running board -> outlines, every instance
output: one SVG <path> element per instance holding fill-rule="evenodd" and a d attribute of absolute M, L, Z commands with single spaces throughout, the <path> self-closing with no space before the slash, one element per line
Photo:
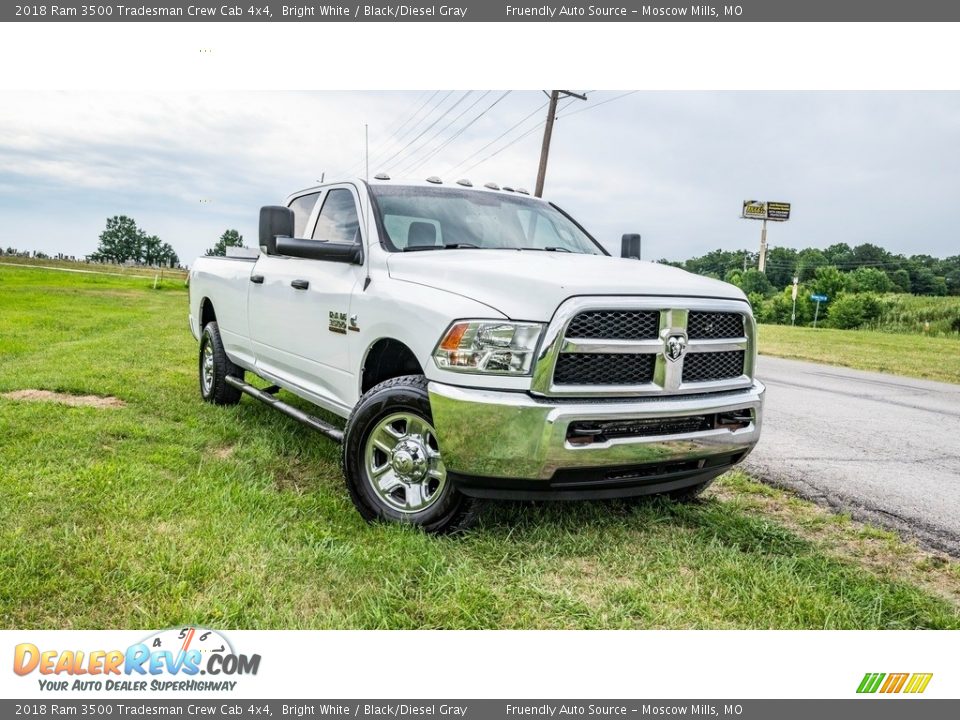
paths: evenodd
<path fill-rule="evenodd" d="M 228 384 L 238 389 L 254 398 L 339 443 L 343 442 L 344 434 L 342 430 L 318 418 L 279 400 L 269 392 L 272 388 L 261 390 L 237 378 L 230 376 L 224 377 Z"/>

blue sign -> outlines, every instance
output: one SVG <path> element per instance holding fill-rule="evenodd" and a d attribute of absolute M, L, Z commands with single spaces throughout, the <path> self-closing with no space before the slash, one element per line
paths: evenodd
<path fill-rule="evenodd" d="M 817 302 L 825 302 L 828 300 L 828 296 L 824 295 L 813 294 L 810 295 L 810 299 Z"/>

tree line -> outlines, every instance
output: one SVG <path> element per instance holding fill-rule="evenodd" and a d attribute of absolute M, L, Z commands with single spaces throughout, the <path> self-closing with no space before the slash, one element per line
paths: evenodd
<path fill-rule="evenodd" d="M 747 294 L 759 322 L 810 324 L 816 315 L 819 323 L 843 329 L 873 327 L 906 331 L 960 333 L 960 300 L 934 302 L 936 296 L 960 296 L 960 255 L 940 259 L 927 255 L 894 254 L 872 243 L 852 247 L 841 242 L 825 249 L 807 248 L 800 250 L 776 247 L 767 252 L 765 273 L 756 269 L 758 254 L 744 250 L 717 250 L 682 262 L 660 261 L 700 274 L 736 284 Z M 828 297 L 818 310 L 810 295 Z M 792 288 L 794 278 L 798 279 L 797 302 L 793 303 Z M 906 295 L 927 296 L 930 300 L 910 299 Z"/>

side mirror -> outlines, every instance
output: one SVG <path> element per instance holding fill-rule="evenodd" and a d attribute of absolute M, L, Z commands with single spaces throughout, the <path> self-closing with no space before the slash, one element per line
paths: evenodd
<path fill-rule="evenodd" d="M 633 234 L 624 234 L 622 237 L 621 257 L 626 258 L 637 259 L 641 258 L 641 234 L 631 233 Z"/>
<path fill-rule="evenodd" d="M 260 209 L 259 228 L 259 242 L 262 252 L 269 255 L 277 255 L 277 237 L 294 237 L 294 212 L 288 208 L 281 206 L 265 206 Z"/>
<path fill-rule="evenodd" d="M 363 264 L 363 252 L 362 245 L 357 243 L 330 242 L 282 236 L 275 239 L 275 250 L 277 254 L 293 257 L 351 264 Z"/>

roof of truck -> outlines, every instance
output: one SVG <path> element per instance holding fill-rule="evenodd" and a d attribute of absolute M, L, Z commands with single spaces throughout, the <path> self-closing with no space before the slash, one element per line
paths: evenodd
<path fill-rule="evenodd" d="M 301 189 L 289 195 L 287 201 L 305 194 L 318 191 L 330 186 L 347 183 L 359 186 L 365 183 L 375 186 L 380 185 L 435 187 L 448 187 L 461 190 L 466 189 L 484 192 L 512 194 L 527 197 L 537 200 L 526 188 L 509 185 L 502 185 L 492 182 L 478 182 L 463 178 L 441 178 L 437 176 L 432 176 L 425 178 L 393 177 L 383 173 L 379 173 L 367 179 L 359 177 L 345 177 L 323 182 L 317 185 Z"/>

